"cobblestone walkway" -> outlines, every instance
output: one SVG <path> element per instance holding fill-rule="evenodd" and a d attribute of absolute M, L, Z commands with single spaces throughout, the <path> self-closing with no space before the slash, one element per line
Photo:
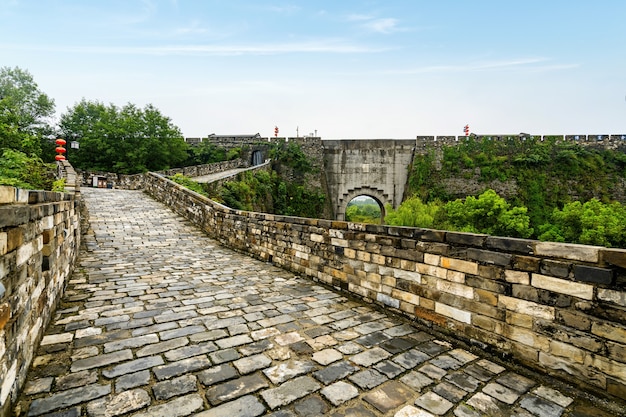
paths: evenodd
<path fill-rule="evenodd" d="M 443 416 L 596 417 L 616 415 L 597 409 L 574 390 L 546 385 L 538 378 L 451 344 L 361 302 L 354 301 L 307 280 L 218 245 L 178 216 L 140 192 L 86 188 L 82 194 L 89 208 L 91 229 L 85 238 L 80 260 L 56 316 L 42 342 L 15 414 L 33 416 L 185 416 L 220 417 L 269 415 L 278 416 Z"/>

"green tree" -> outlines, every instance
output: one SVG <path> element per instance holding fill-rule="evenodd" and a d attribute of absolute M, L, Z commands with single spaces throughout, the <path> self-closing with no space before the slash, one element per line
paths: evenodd
<path fill-rule="evenodd" d="M 61 116 L 60 127 L 64 137 L 79 140 L 80 149 L 72 152 L 69 157 L 73 165 L 79 168 L 109 171 L 128 174 L 143 172 L 150 170 L 162 170 L 179 165 L 187 159 L 187 146 L 178 127 L 172 124 L 170 119 L 162 115 L 152 104 L 141 109 L 130 103 L 121 108 L 111 104 L 107 106 L 99 102 L 91 102 L 84 99 Z"/>
<path fill-rule="evenodd" d="M 570 242 L 584 244 L 626 248 L 626 207 L 618 202 L 614 202 L 606 204 L 594 198 L 584 203 L 577 201 L 566 204 L 562 209 L 554 209 L 550 221 L 541 227 L 540 239 L 561 242 Z"/>
<path fill-rule="evenodd" d="M 0 71 L 0 149 L 12 149 L 40 158 L 44 156 L 49 160 L 53 160 L 54 150 L 54 145 L 47 140 L 52 131 L 49 118 L 54 114 L 55 105 L 53 100 L 40 91 L 31 74 L 27 71 L 18 68 L 2 67 Z M 44 152 L 47 146 L 49 152 Z"/>
<path fill-rule="evenodd" d="M 469 195 L 465 200 L 458 199 L 447 203 L 444 207 L 446 220 L 452 230 L 457 230 L 476 233 L 485 233 L 490 235 L 520 237 L 526 238 L 532 235 L 533 230 L 530 226 L 530 219 L 527 214 L 527 207 L 515 207 L 511 208 L 509 204 L 493 190 L 489 189 L 482 193 L 478 198 Z"/>
<path fill-rule="evenodd" d="M 228 150 L 223 147 L 219 147 L 207 140 L 205 140 L 194 146 L 189 146 L 188 151 L 188 158 L 185 165 L 190 166 L 195 165 L 208 164 L 240 158 L 243 151 L 242 147 L 236 147 Z"/>
<path fill-rule="evenodd" d="M 432 228 L 436 226 L 436 220 L 439 216 L 439 213 L 443 206 L 441 202 L 437 200 L 425 203 L 416 194 L 406 200 L 395 210 L 389 205 L 386 208 L 386 213 L 385 222 L 390 225 L 414 227 Z"/>
<path fill-rule="evenodd" d="M 46 164 L 39 158 L 35 156 L 28 156 L 22 152 L 7 148 L 2 151 L 0 159 L 0 185 L 5 185 L 28 189 L 52 189 L 54 178 L 54 164 Z"/>

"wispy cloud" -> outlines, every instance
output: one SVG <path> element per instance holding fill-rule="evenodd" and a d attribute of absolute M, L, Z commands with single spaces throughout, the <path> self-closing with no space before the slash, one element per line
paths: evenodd
<path fill-rule="evenodd" d="M 353 14 L 346 17 L 349 22 L 358 22 L 359 26 L 369 31 L 384 34 L 388 34 L 402 31 L 406 31 L 406 29 L 399 27 L 399 20 L 395 18 L 379 18 L 373 15 L 361 14 Z"/>
<path fill-rule="evenodd" d="M 390 47 L 375 47 L 355 44 L 339 40 L 322 40 L 318 41 L 283 43 L 228 45 L 215 45 L 211 44 L 197 45 L 173 45 L 124 47 L 111 46 L 50 46 L 34 45 L 0 44 L 0 49 L 40 51 L 52 51 L 62 53 L 100 54 L 119 55 L 131 54 L 138 55 L 194 55 L 217 56 L 250 55 L 274 55 L 296 53 L 347 53 L 351 54 L 362 53 L 377 53 L 390 50 Z"/>
<path fill-rule="evenodd" d="M 517 59 L 494 61 L 483 61 L 466 64 L 437 65 L 403 69 L 395 69 L 384 72 L 388 74 L 407 74 L 446 73 L 500 71 L 515 70 L 522 70 L 528 72 L 540 72 L 560 70 L 575 68 L 580 64 L 559 64 L 549 63 L 552 61 L 547 58 L 522 58 Z"/>
<path fill-rule="evenodd" d="M 291 14 L 297 12 L 301 9 L 300 7 L 292 4 L 289 4 L 285 5 L 273 5 L 268 7 L 269 10 L 273 12 Z"/>

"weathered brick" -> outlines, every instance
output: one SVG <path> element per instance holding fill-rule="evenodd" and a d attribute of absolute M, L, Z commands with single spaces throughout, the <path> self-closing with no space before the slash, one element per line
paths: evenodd
<path fill-rule="evenodd" d="M 534 317 L 553 320 L 555 317 L 555 308 L 553 307 L 545 306 L 535 303 L 510 297 L 503 295 L 498 296 L 500 306 L 501 306 L 509 310 L 521 314 L 525 314 Z"/>
<path fill-rule="evenodd" d="M 535 242 L 535 255 L 567 259 L 584 262 L 598 263 L 599 257 L 599 247 L 581 245 L 550 242 Z"/>
<path fill-rule="evenodd" d="M 619 343 L 626 344 L 626 326 L 622 326 L 618 324 L 609 323 L 605 322 L 593 322 L 591 329 L 592 334 L 614 341 Z"/>
<path fill-rule="evenodd" d="M 574 265 L 574 279 L 583 282 L 587 282 L 610 285 L 613 281 L 614 271 L 609 269 L 594 267 L 583 265 Z"/>
<path fill-rule="evenodd" d="M 455 259 L 454 258 L 442 257 L 441 260 L 441 265 L 443 268 L 450 269 L 461 272 L 474 275 L 478 274 L 478 263 L 474 262 L 467 261 Z"/>
<path fill-rule="evenodd" d="M 550 277 L 538 274 L 532 274 L 532 286 L 543 289 L 559 293 L 570 295 L 574 297 L 580 298 L 588 300 L 592 300 L 594 295 L 594 287 L 591 285 Z"/>

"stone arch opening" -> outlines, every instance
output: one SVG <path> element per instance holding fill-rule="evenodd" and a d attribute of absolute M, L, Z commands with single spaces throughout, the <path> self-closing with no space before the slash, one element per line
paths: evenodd
<path fill-rule="evenodd" d="M 380 208 L 380 212 L 381 224 L 384 224 L 385 210 L 385 205 L 387 204 L 394 205 L 387 193 L 382 190 L 367 186 L 365 187 L 359 187 L 345 192 L 340 200 L 338 205 L 336 208 L 336 218 L 339 220 L 346 220 L 346 211 L 349 203 L 356 198 L 362 196 L 368 197 L 374 200 Z"/>
<path fill-rule="evenodd" d="M 346 207 L 345 220 L 350 222 L 376 224 L 384 224 L 385 210 L 384 205 L 377 199 L 368 195 L 359 195 L 348 202 Z"/>
<path fill-rule="evenodd" d="M 251 159 L 251 164 L 252 166 L 256 166 L 260 165 L 264 162 L 263 159 L 263 154 L 261 150 L 255 150 L 252 152 Z"/>

